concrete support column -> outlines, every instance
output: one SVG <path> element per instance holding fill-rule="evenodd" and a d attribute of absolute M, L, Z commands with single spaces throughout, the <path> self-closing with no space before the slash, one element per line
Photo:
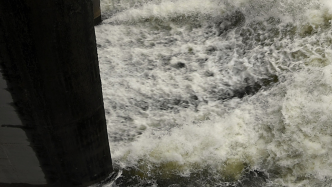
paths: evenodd
<path fill-rule="evenodd" d="M 91 0 L 29 0 L 13 1 L 0 1 L 0 65 L 3 76 L 7 83 L 7 89 L 11 94 L 12 104 L 17 114 L 17 119 L 10 119 L 5 122 L 0 120 L 0 149 L 0 186 L 35 185 L 60 186 L 86 186 L 106 178 L 112 171 L 112 165 L 107 133 L 97 55 L 94 27 L 93 5 Z M 20 147 L 10 146 L 14 144 L 23 144 L 27 151 Z M 10 171 L 15 177 L 5 174 Z M 4 170 L 1 165 L 5 165 L 8 170 Z M 8 138 L 4 139 L 2 134 L 6 134 Z M 24 138 L 28 139 L 25 143 Z"/>

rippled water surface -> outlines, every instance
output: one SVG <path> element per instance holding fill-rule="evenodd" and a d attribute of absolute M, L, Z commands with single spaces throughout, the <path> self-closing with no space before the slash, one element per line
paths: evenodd
<path fill-rule="evenodd" d="M 331 22 L 332 16 L 332 1 L 328 0 L 167 0 L 101 0 L 103 19 L 102 25 L 95 26 L 109 138 L 113 163 L 118 173 L 116 180 L 104 186 L 158 186 L 162 187 L 191 186 L 255 186 L 307 186 L 331 186 L 332 182 L 332 36 Z"/>

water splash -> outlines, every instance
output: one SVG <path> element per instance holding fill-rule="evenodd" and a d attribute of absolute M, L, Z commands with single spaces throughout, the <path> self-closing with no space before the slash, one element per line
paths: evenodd
<path fill-rule="evenodd" d="M 124 173 L 117 181 L 118 186 L 209 186 L 328 186 L 332 180 L 331 163 L 331 113 L 332 40 L 331 23 L 332 15 L 329 1 L 308 0 L 302 1 L 273 0 L 265 1 L 259 0 L 249 1 L 243 0 L 227 1 L 211 0 L 202 2 L 198 0 L 140 1 L 105 1 L 101 2 L 108 18 L 104 20 L 102 25 L 96 27 L 97 41 L 109 135 L 113 160 L 118 169 Z"/>

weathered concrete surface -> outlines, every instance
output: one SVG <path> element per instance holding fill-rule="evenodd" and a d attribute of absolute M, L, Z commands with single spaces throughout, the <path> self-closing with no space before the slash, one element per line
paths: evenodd
<path fill-rule="evenodd" d="M 0 1 L 0 63 L 3 75 L 6 81 L 13 100 L 13 105 L 19 117 L 12 117 L 13 121 L 1 123 L 0 164 L 14 166 L 10 177 L 1 170 L 0 175 L 0 186 L 33 184 L 61 186 L 85 186 L 101 180 L 108 176 L 112 171 L 112 166 L 107 134 L 99 71 L 94 29 L 93 6 L 91 0 L 55 0 L 51 1 L 39 0 L 24 0 L 20 1 Z M 3 148 L 6 141 L 11 141 L 11 146 Z M 27 170 L 30 164 L 35 165 Z M 34 183 L 30 180 L 34 177 Z M 11 114 L 0 114 L 2 116 Z"/>

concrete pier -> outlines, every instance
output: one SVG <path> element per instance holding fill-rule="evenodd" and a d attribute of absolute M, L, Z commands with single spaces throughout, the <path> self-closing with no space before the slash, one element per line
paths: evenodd
<path fill-rule="evenodd" d="M 23 0 L 21 1 L 0 1 L 0 66 L 1 70 L 0 85 L 0 186 L 86 186 L 104 179 L 113 171 L 107 134 L 95 38 L 93 5 L 91 0 L 54 0 L 50 1 L 40 0 Z"/>

